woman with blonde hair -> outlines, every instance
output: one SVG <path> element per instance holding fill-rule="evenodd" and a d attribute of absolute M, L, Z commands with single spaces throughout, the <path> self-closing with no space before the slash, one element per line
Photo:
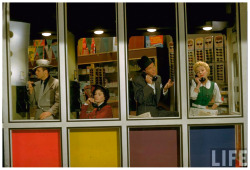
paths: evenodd
<path fill-rule="evenodd" d="M 205 109 L 210 109 L 208 106 L 209 102 L 213 99 L 214 99 L 214 103 L 211 108 L 212 109 L 214 110 L 222 103 L 220 91 L 218 86 L 217 83 L 214 82 L 209 80 L 208 77 L 210 73 L 210 68 L 208 64 L 204 62 L 200 61 L 199 61 L 194 64 L 193 69 L 195 73 L 195 78 L 196 79 L 192 80 L 192 83 L 190 91 L 190 95 L 192 102 L 192 107 L 196 108 Z"/>

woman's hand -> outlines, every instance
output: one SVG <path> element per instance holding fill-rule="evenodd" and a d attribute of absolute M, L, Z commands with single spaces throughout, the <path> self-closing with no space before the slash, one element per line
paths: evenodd
<path fill-rule="evenodd" d="M 196 76 L 195 81 L 197 84 L 198 85 L 200 86 L 201 84 L 200 79 L 201 78 L 197 77 Z"/>
<path fill-rule="evenodd" d="M 94 98 L 88 98 L 86 102 L 88 105 L 92 103 L 94 103 Z"/>
<path fill-rule="evenodd" d="M 206 105 L 206 109 L 210 109 L 215 110 L 218 106 L 216 104 L 212 104 L 214 105 L 210 108 L 207 106 Z"/>
<path fill-rule="evenodd" d="M 213 104 L 212 109 L 215 110 L 218 106 L 215 104 Z"/>

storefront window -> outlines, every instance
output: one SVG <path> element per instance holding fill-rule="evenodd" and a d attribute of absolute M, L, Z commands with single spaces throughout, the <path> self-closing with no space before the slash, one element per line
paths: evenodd
<path fill-rule="evenodd" d="M 52 120 L 59 119 L 59 109 L 60 105 L 58 64 L 59 58 L 57 50 L 58 49 L 57 42 L 56 3 L 10 3 L 10 22 L 9 26 L 10 54 L 9 58 L 10 64 L 10 76 L 12 108 L 10 115 L 10 120 Z M 42 33 L 50 33 L 50 35 L 42 35 Z M 47 12 L 41 12 L 45 10 Z"/>
<path fill-rule="evenodd" d="M 241 81 L 239 67 L 239 59 L 238 38 L 237 34 L 238 30 L 236 22 L 236 3 L 187 3 L 186 7 L 187 9 L 187 31 L 188 60 L 190 92 L 190 106 L 189 117 L 211 117 L 235 115 L 241 115 L 241 87 L 240 83 Z"/>
<path fill-rule="evenodd" d="M 68 25 L 67 38 L 68 44 L 67 48 L 68 52 L 68 73 L 70 88 L 70 119 L 99 119 L 119 118 L 119 110 L 118 108 L 119 102 L 118 85 L 119 87 L 118 76 L 119 72 L 117 66 L 118 61 L 117 50 L 116 23 L 116 12 L 115 3 L 67 3 L 67 21 Z"/>
<path fill-rule="evenodd" d="M 179 114 L 177 110 L 177 85 L 176 72 L 177 68 L 176 63 L 176 28 L 175 3 L 127 3 L 126 6 L 127 28 L 128 50 L 128 55 L 129 71 L 128 75 L 129 81 L 129 118 L 140 118 L 163 117 L 179 117 Z"/>

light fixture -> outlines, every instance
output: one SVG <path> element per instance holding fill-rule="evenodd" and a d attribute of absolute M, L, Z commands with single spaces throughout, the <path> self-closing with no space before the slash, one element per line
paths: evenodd
<path fill-rule="evenodd" d="M 212 27 L 210 26 L 205 26 L 204 25 L 203 30 L 207 31 L 212 30 Z"/>
<path fill-rule="evenodd" d="M 212 22 L 211 21 L 207 21 L 203 27 L 203 30 L 208 31 L 212 30 Z"/>
<path fill-rule="evenodd" d="M 51 33 L 49 32 L 43 32 L 42 35 L 45 36 L 51 36 Z"/>
<path fill-rule="evenodd" d="M 152 28 L 146 30 L 149 32 L 156 32 L 156 29 Z"/>
<path fill-rule="evenodd" d="M 104 33 L 105 32 L 101 30 L 97 30 L 95 31 L 94 32 L 94 33 L 99 35 Z"/>

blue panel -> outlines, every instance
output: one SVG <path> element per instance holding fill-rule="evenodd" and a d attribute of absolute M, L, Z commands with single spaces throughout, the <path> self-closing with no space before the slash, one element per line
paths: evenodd
<path fill-rule="evenodd" d="M 218 163 L 222 167 L 228 166 L 230 165 L 228 159 L 229 151 L 228 153 L 229 148 L 230 150 L 235 149 L 235 130 L 234 126 L 220 126 L 212 127 L 206 126 L 208 127 L 191 127 L 190 130 L 190 159 L 191 167 L 211 167 L 212 165 L 212 149 L 215 149 L 216 153 L 215 160 L 214 162 Z M 222 150 L 225 150 L 226 155 L 222 161 Z M 235 162 L 233 160 L 232 166 L 234 167 L 235 166 Z"/>

